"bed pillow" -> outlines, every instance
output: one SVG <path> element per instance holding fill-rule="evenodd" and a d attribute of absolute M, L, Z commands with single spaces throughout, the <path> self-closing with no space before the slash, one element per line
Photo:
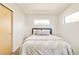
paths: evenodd
<path fill-rule="evenodd" d="M 34 35 L 50 35 L 50 30 L 34 30 Z"/>
<path fill-rule="evenodd" d="M 34 30 L 33 33 L 33 35 L 37 35 L 41 33 L 41 30 Z"/>
<path fill-rule="evenodd" d="M 50 35 L 50 30 L 42 30 L 41 33 L 41 35 Z"/>

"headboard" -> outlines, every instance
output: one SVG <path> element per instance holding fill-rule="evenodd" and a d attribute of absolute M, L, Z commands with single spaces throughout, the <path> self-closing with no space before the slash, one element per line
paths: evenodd
<path fill-rule="evenodd" d="M 50 30 L 50 34 L 52 35 L 52 28 L 32 28 L 32 35 L 35 29 L 36 30 Z"/>

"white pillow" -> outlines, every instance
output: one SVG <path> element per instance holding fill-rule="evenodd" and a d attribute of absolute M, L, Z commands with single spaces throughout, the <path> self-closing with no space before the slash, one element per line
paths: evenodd
<path fill-rule="evenodd" d="M 41 33 L 41 30 L 34 30 L 33 33 L 35 35 L 37 35 Z"/>
<path fill-rule="evenodd" d="M 36 35 L 50 35 L 50 30 L 34 30 L 33 34 Z"/>
<path fill-rule="evenodd" d="M 50 35 L 50 30 L 42 30 L 42 34 L 45 35 Z"/>

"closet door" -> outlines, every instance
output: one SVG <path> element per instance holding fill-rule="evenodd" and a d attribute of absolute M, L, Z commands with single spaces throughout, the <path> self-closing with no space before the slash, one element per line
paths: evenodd
<path fill-rule="evenodd" d="M 12 50 L 12 11 L 6 7 L 4 5 L 0 4 L 0 55 L 2 55 L 11 54 Z"/>

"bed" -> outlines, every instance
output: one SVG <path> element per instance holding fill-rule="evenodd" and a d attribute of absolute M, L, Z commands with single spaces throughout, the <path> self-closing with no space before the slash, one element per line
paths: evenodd
<path fill-rule="evenodd" d="M 58 36 L 52 34 L 52 29 L 50 28 L 32 28 L 32 35 L 24 40 L 24 42 L 21 47 L 20 50 L 20 55 L 72 55 L 73 54 L 73 50 L 69 43 L 68 43 L 62 38 Z"/>

